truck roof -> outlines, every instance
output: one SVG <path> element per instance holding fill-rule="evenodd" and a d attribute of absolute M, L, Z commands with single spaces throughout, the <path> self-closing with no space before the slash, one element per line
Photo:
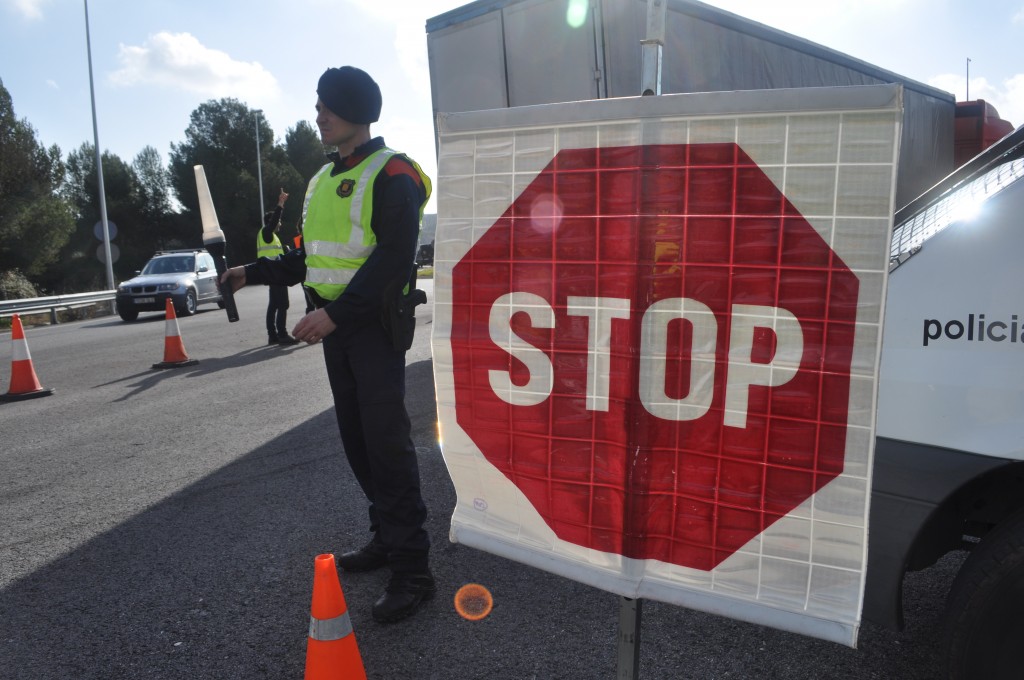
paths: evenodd
<path fill-rule="evenodd" d="M 976 156 L 915 199 L 896 212 L 890 254 L 890 269 L 894 269 L 919 250 L 923 243 L 957 221 L 968 216 L 991 197 L 1024 178 L 1024 124 Z"/>
<path fill-rule="evenodd" d="M 644 87 L 643 43 L 646 39 L 649 5 L 635 0 L 601 0 L 589 4 L 593 9 L 580 30 L 565 22 L 565 0 L 478 0 L 427 20 L 426 24 L 433 108 L 435 115 L 589 100 L 640 96 Z M 913 80 L 813 42 L 695 0 L 663 0 L 665 38 L 659 78 L 661 94 L 807 89 L 893 84 L 902 86 L 903 114 L 896 182 L 896 206 L 904 205 L 954 169 L 955 95 Z"/>

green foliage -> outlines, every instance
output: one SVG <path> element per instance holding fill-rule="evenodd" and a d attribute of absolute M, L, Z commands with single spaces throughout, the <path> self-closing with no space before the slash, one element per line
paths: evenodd
<path fill-rule="evenodd" d="M 20 270 L 27 276 L 37 275 L 57 259 L 60 249 L 67 241 L 74 226 L 72 210 L 58 192 L 65 171 L 58 147 L 43 148 L 36 138 L 35 130 L 25 121 L 16 119 L 10 94 L 0 80 L 0 271 Z"/>
<path fill-rule="evenodd" d="M 29 280 L 19 270 L 14 269 L 10 270 L 0 271 L 0 299 L 7 300 L 15 300 L 28 298 L 39 297 L 38 292 Z"/>
<path fill-rule="evenodd" d="M 192 114 L 182 144 L 172 144 L 167 167 L 154 147 L 145 147 L 130 164 L 108 151 L 101 154 L 104 199 L 108 221 L 115 226 L 111 246 L 119 255 L 113 265 L 115 284 L 133 275 L 156 250 L 202 246 L 202 228 L 193 166 L 203 164 L 222 229 L 228 240 L 230 265 L 255 260 L 255 237 L 261 225 L 259 178 L 262 173 L 265 210 L 274 209 L 281 189 L 291 194 L 283 215 L 282 240 L 289 241 L 296 231 L 307 181 L 326 162 L 317 132 L 309 123 L 299 122 L 281 145 L 275 144 L 274 132 L 262 116 L 235 99 L 204 102 Z M 31 296 L 107 289 L 106 268 L 98 256 L 103 244 L 95 226 L 101 221 L 100 185 L 94 144 L 86 142 L 62 159 L 59 147 L 42 148 L 30 124 L 16 119 L 9 94 L 0 83 L 0 294 Z M 256 148 L 256 126 L 259 125 L 259 157 Z"/>
<path fill-rule="evenodd" d="M 291 226 L 298 221 L 305 184 L 282 148 L 274 145 L 273 131 L 263 117 L 235 99 L 227 98 L 203 103 L 192 113 L 183 144 L 173 145 L 170 157 L 171 185 L 189 220 L 194 223 L 197 235 L 201 238 L 202 226 L 199 209 L 194 165 L 203 165 L 220 227 L 227 239 L 229 265 L 241 264 L 256 258 L 256 236 L 261 226 L 259 175 L 262 171 L 264 210 L 272 210 L 282 188 L 292 196 L 284 208 L 283 223 Z M 285 227 L 281 236 L 288 240 L 294 233 L 294 229 Z M 257 124 L 259 128 L 260 153 L 258 166 L 256 144 Z"/>
<path fill-rule="evenodd" d="M 299 121 L 294 128 L 288 130 L 285 137 L 285 149 L 288 160 L 303 179 L 306 184 L 327 161 L 323 145 L 316 129 L 306 121 Z"/>
<path fill-rule="evenodd" d="M 117 253 L 113 267 L 114 283 L 132 277 L 157 249 L 193 246 L 199 245 L 193 233 L 189 244 L 188 231 L 171 206 L 168 174 L 157 151 L 152 147 L 145 147 L 129 165 L 116 155 L 105 151 L 102 155 L 104 190 L 108 223 L 112 224 L 111 249 Z M 63 193 L 74 206 L 77 214 L 76 227 L 57 264 L 41 277 L 48 286 L 59 287 L 65 291 L 106 289 L 106 268 L 99 256 L 103 243 L 100 230 L 99 178 L 95 166 L 95 146 L 85 143 L 67 157 L 67 178 Z"/>

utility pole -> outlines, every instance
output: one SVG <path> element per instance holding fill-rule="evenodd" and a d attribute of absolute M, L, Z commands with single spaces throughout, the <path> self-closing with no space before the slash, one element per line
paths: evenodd
<path fill-rule="evenodd" d="M 261 222 L 260 229 L 263 226 L 262 221 L 265 215 L 264 200 L 262 181 L 261 158 L 261 154 L 259 132 L 259 120 L 262 110 L 254 110 L 254 116 L 256 131 L 256 148 L 258 172 L 259 191 L 260 203 L 260 218 Z"/>
<path fill-rule="evenodd" d="M 969 90 L 970 82 L 970 65 L 971 59 L 967 57 L 966 62 L 966 89 L 965 100 L 968 101 L 970 100 Z"/>
<path fill-rule="evenodd" d="M 98 176 L 98 188 L 104 247 L 107 283 L 108 290 L 114 289 L 114 280 L 112 268 L 112 259 L 110 239 L 110 232 L 106 206 L 105 193 L 101 155 L 101 149 L 99 141 L 91 53 L 91 44 L 89 28 L 88 7 L 88 1 L 84 0 L 88 66 L 94 138 L 96 171 Z"/>

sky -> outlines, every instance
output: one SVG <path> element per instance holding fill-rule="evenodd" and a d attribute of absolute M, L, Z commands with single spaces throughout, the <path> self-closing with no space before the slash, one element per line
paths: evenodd
<path fill-rule="evenodd" d="M 182 143 L 191 112 L 204 102 L 230 96 L 263 113 L 280 143 L 300 119 L 315 124 L 316 81 L 327 67 L 351 64 L 367 70 L 381 85 L 384 102 L 381 120 L 371 128 L 390 145 L 414 157 L 431 177 L 436 176 L 433 121 L 425 30 L 426 20 L 469 3 L 458 0 L 290 0 L 286 2 L 223 0 L 141 0 L 126 2 L 95 0 L 87 5 L 99 145 L 130 163 L 146 145 L 156 148 L 166 164 L 172 143 Z M 708 0 L 710 4 L 954 94 L 958 100 L 984 98 L 1016 127 L 1024 122 L 1024 0 Z M 0 79 L 11 95 L 16 116 L 31 123 L 43 145 L 57 144 L 65 154 L 94 139 L 84 0 L 0 0 Z M 285 188 L 301 194 L 303 187 Z M 426 212 L 435 212 L 433 199 Z"/>

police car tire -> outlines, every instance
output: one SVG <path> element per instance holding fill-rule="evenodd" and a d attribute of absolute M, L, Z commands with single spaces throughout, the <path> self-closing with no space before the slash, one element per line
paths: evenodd
<path fill-rule="evenodd" d="M 139 312 L 135 310 L 125 310 L 119 309 L 118 312 L 120 317 L 123 321 L 128 322 L 134 321 L 139 317 Z"/>
<path fill-rule="evenodd" d="M 951 586 L 946 612 L 944 638 L 949 679 L 957 680 L 982 677 L 987 680 L 1020 679 L 1024 666 L 1024 615 L 1024 511 L 1018 511 L 999 524 L 984 537 L 965 562 Z"/>

